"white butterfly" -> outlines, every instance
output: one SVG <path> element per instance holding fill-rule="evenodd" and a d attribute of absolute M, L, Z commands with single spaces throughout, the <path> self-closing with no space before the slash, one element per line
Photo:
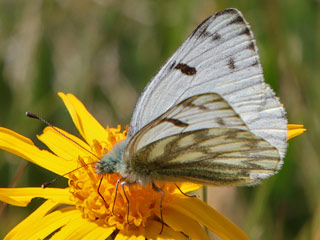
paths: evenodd
<path fill-rule="evenodd" d="M 113 150 L 102 158 L 96 167 L 98 173 L 103 174 L 116 172 L 122 175 L 126 182 L 144 184 L 156 181 L 188 181 L 216 185 L 252 185 L 273 174 L 281 167 L 287 146 L 287 122 L 284 109 L 270 87 L 265 84 L 255 41 L 249 25 L 237 9 L 227 9 L 211 16 L 199 25 L 147 86 L 137 103 L 132 117 L 128 139 L 115 146 Z"/>

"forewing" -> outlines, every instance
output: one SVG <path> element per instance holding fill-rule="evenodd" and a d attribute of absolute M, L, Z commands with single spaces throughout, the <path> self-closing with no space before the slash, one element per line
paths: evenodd
<path fill-rule="evenodd" d="M 287 121 L 285 117 L 285 112 L 278 99 L 268 85 L 265 84 L 254 38 L 249 26 L 239 11 L 235 9 L 227 9 L 213 15 L 200 24 L 152 80 L 145 89 L 138 101 L 131 121 L 129 137 L 131 137 L 150 122 L 178 103 L 192 96 L 210 92 L 215 92 L 222 96 L 246 124 L 253 134 L 261 137 L 279 150 L 281 157 L 285 155 L 287 132 Z"/>
<path fill-rule="evenodd" d="M 252 133 L 240 117 L 222 97 L 213 93 L 207 93 L 188 98 L 171 108 L 155 120 L 147 125 L 131 138 L 124 153 L 123 168 L 131 174 L 131 180 L 135 181 L 143 179 L 153 180 L 191 181 L 219 185 L 248 185 L 253 184 L 277 171 L 281 163 L 279 151 L 268 142 Z"/>

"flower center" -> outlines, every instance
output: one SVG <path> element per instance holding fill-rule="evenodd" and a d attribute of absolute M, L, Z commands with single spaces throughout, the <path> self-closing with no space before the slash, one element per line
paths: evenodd
<path fill-rule="evenodd" d="M 97 221 L 102 222 L 108 226 L 115 226 L 119 229 L 128 229 L 144 227 L 149 219 L 160 219 L 160 207 L 161 193 L 153 189 L 151 185 L 144 187 L 138 184 L 125 184 L 122 189 L 121 184 L 116 191 L 116 182 L 122 177 L 118 174 L 114 174 L 100 175 L 96 173 L 94 168 L 90 165 L 87 165 L 71 174 L 69 184 L 75 206 L 82 211 L 83 217 L 93 221 Z M 176 193 L 175 194 L 176 186 L 170 183 L 163 184 L 158 184 L 156 185 L 164 192 L 163 209 Z"/>

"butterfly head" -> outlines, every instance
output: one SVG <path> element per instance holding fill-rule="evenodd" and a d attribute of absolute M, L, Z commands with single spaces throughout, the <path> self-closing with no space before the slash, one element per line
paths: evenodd
<path fill-rule="evenodd" d="M 111 151 L 104 155 L 95 167 L 97 173 L 102 175 L 112 173 L 119 173 L 120 166 L 122 161 L 123 155 L 124 150 L 127 144 L 127 140 L 123 140 L 125 141 L 120 142 L 115 145 Z"/>

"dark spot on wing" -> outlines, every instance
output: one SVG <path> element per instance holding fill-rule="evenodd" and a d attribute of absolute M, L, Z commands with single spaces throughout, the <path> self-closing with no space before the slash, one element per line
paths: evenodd
<path fill-rule="evenodd" d="M 189 107 L 190 108 L 197 108 L 203 110 L 208 110 L 208 108 L 206 106 L 202 105 L 198 105 L 193 103 L 193 101 L 199 97 L 199 96 L 200 95 L 189 98 L 185 100 L 178 104 L 182 104 L 185 108 Z"/>
<path fill-rule="evenodd" d="M 243 29 L 239 34 L 240 35 L 244 35 L 251 36 L 251 33 L 249 28 L 247 27 Z"/>
<path fill-rule="evenodd" d="M 172 70 L 176 64 L 175 60 L 170 66 L 169 69 Z"/>
<path fill-rule="evenodd" d="M 207 21 L 208 20 L 209 20 L 211 16 L 209 17 L 199 24 L 195 30 L 191 33 L 190 37 L 193 37 L 199 30 Z M 208 26 L 205 26 L 204 29 L 206 30 Z"/>
<path fill-rule="evenodd" d="M 251 149 L 257 149 L 258 147 L 258 143 L 264 140 L 258 139 L 246 139 L 245 143 L 243 145 Z"/>
<path fill-rule="evenodd" d="M 227 132 L 226 133 L 227 136 L 224 138 L 229 139 L 233 139 L 237 138 L 238 134 L 239 133 L 243 131 L 241 130 L 235 129 L 231 129 Z"/>
<path fill-rule="evenodd" d="M 233 70 L 234 68 L 235 70 L 235 63 L 233 58 L 231 58 L 229 59 L 227 64 L 229 68 Z"/>
<path fill-rule="evenodd" d="M 184 101 L 183 106 L 193 108 L 197 108 L 205 111 L 209 109 L 205 106 L 203 105 L 197 105 L 191 102 L 185 102 Z"/>
<path fill-rule="evenodd" d="M 208 110 L 208 108 L 206 106 L 202 105 L 197 105 L 192 103 L 191 105 L 194 107 L 198 108 L 202 110 Z"/>
<path fill-rule="evenodd" d="M 255 45 L 253 41 L 251 42 L 250 42 L 247 48 L 248 49 L 249 49 L 253 51 L 255 51 Z"/>
<path fill-rule="evenodd" d="M 235 18 L 230 22 L 229 23 L 228 25 L 237 24 L 241 24 L 239 23 L 244 24 L 245 24 L 243 17 L 239 16 L 238 16 Z"/>
<path fill-rule="evenodd" d="M 202 37 L 205 38 L 210 36 L 210 34 L 207 30 L 208 26 L 205 26 L 201 32 L 199 33 L 198 38 Z"/>
<path fill-rule="evenodd" d="M 221 126 L 225 126 L 226 124 L 222 118 L 218 117 L 217 119 L 216 117 L 216 122 Z"/>
<path fill-rule="evenodd" d="M 259 64 L 258 60 L 256 58 L 255 62 L 250 66 L 258 66 Z"/>
<path fill-rule="evenodd" d="M 178 127 L 185 127 L 189 126 L 189 124 L 184 122 L 177 119 L 171 118 L 166 118 L 164 119 L 160 122 L 165 122 L 163 121 L 169 122 L 173 124 Z"/>
<path fill-rule="evenodd" d="M 201 130 L 190 132 L 192 134 L 194 141 L 195 143 L 196 141 L 196 143 L 204 140 L 210 138 L 209 134 L 208 136 L 209 132 L 209 129 L 201 129 Z"/>
<path fill-rule="evenodd" d="M 182 73 L 190 76 L 195 74 L 197 72 L 195 68 L 193 67 L 188 66 L 187 64 L 180 63 L 174 68 L 177 69 L 181 70 Z"/>
<path fill-rule="evenodd" d="M 215 18 L 222 15 L 227 14 L 233 14 L 238 12 L 234 9 L 225 9 L 225 10 L 218 12 L 214 15 Z"/>
<path fill-rule="evenodd" d="M 217 33 L 214 33 L 213 36 L 212 40 L 213 39 L 215 41 L 221 39 L 221 35 Z"/>

